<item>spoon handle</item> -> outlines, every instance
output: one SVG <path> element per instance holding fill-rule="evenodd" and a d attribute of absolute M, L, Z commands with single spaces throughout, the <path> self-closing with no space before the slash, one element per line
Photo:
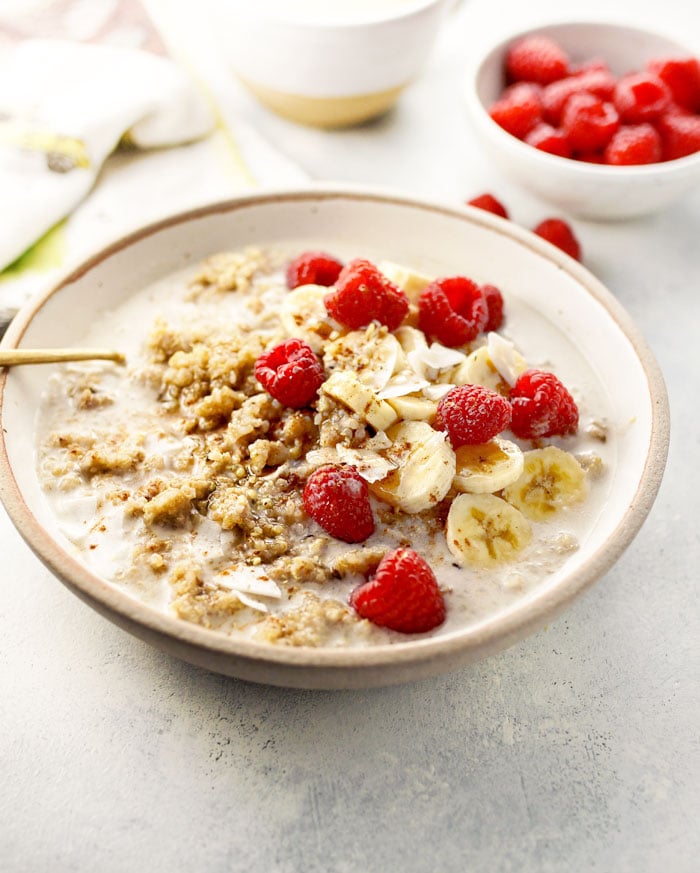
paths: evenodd
<path fill-rule="evenodd" d="M 0 350 L 0 366 L 12 366 L 26 364 L 38 364 L 87 360 L 108 360 L 120 363 L 125 363 L 125 356 L 118 351 L 99 349 L 69 349 L 18 349 Z"/>

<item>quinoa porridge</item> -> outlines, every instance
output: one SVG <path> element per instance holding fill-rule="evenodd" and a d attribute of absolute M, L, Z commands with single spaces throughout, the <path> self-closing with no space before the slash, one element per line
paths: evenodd
<path fill-rule="evenodd" d="M 52 375 L 39 414 L 38 465 L 41 482 L 61 530 L 79 556 L 94 572 L 158 609 L 221 633 L 292 646 L 358 646 L 414 639 L 364 613 L 352 596 L 396 550 L 414 549 L 434 572 L 446 615 L 427 634 L 445 633 L 481 620 L 546 582 L 584 540 L 605 500 L 614 449 L 605 398 L 584 361 L 567 356 L 565 381 L 576 402 L 578 423 L 547 436 L 514 436 L 515 421 L 483 439 L 457 445 L 446 396 L 467 386 L 484 385 L 487 400 L 510 414 L 524 372 L 559 372 L 565 340 L 506 288 L 504 323 L 465 342 L 440 342 L 430 319 L 443 316 L 420 302 L 435 284 L 402 265 L 378 262 L 382 274 L 405 302 L 400 314 L 352 327 L 356 314 L 326 304 L 345 280 L 305 282 L 290 290 L 284 273 L 294 252 L 250 248 L 214 256 L 199 267 L 161 279 L 95 324 L 84 344 L 118 344 L 127 366 L 101 362 L 64 365 Z M 309 399 L 294 407 L 266 391 L 259 361 L 292 338 L 311 351 L 320 375 Z M 355 512 L 350 505 L 331 508 L 338 518 L 314 514 L 307 488 L 328 470 L 351 471 L 364 490 L 371 531 L 339 537 L 332 524 Z"/>

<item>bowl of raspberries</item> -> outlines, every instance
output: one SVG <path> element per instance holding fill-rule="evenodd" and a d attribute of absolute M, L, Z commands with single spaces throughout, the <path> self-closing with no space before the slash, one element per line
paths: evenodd
<path fill-rule="evenodd" d="M 695 52 L 668 38 L 637 28 L 614 24 L 581 22 L 550 25 L 513 36 L 492 47 L 478 60 L 468 79 L 467 97 L 475 129 L 487 151 L 505 173 L 538 196 L 579 217 L 595 219 L 620 219 L 651 213 L 667 207 L 700 181 L 700 60 Z"/>

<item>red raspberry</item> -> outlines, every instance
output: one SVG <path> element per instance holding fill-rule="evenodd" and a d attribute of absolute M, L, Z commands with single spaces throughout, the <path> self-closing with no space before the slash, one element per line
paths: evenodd
<path fill-rule="evenodd" d="M 504 205 L 491 194 L 486 193 L 470 199 L 467 204 L 492 213 L 501 217 L 508 219 L 509 215 Z"/>
<path fill-rule="evenodd" d="M 573 232 L 572 228 L 562 219 L 554 218 L 549 218 L 539 223 L 533 230 L 534 233 L 556 246 L 576 260 L 581 261 L 581 246 Z"/>
<path fill-rule="evenodd" d="M 574 94 L 585 92 L 607 101 L 612 100 L 616 82 L 615 78 L 608 72 L 600 71 L 588 71 L 554 82 L 543 89 L 541 98 L 545 120 L 555 126 L 559 125 L 565 105 L 570 97 Z"/>
<path fill-rule="evenodd" d="M 514 82 L 522 81 L 539 83 L 545 85 L 565 77 L 569 72 L 569 60 L 567 55 L 556 42 L 544 36 L 534 35 L 524 37 L 513 44 L 509 49 L 506 56 L 506 75 L 508 80 Z"/>
<path fill-rule="evenodd" d="M 649 124 L 641 124 L 637 125 L 622 125 L 615 134 L 605 150 L 604 157 L 605 163 L 616 165 L 635 165 L 653 163 L 660 161 L 662 157 L 662 148 L 660 134 Z"/>
<path fill-rule="evenodd" d="M 473 340 L 485 327 L 488 321 L 487 303 L 481 290 L 473 281 L 465 277 L 458 276 L 436 280 L 426 287 L 418 298 L 419 320 L 419 327 L 427 335 L 435 338 L 445 345 L 452 347 L 463 345 Z"/>
<path fill-rule="evenodd" d="M 562 115 L 562 127 L 568 137 L 571 146 L 574 151 L 595 151 L 605 147 L 619 126 L 619 118 L 616 110 L 612 103 L 606 102 L 586 92 L 572 95 L 566 103 Z"/>
<path fill-rule="evenodd" d="M 661 79 L 651 73 L 637 73 L 624 76 L 617 83 L 614 96 L 614 104 L 623 122 L 632 124 L 652 121 L 660 117 L 669 107 L 671 103 L 671 92 Z"/>
<path fill-rule="evenodd" d="M 292 289 L 304 284 L 314 284 L 326 286 L 333 285 L 344 265 L 330 254 L 310 251 L 301 254 L 288 265 L 286 273 L 287 286 Z"/>
<path fill-rule="evenodd" d="M 480 287 L 486 302 L 488 314 L 488 319 L 483 332 L 497 331 L 503 323 L 504 317 L 504 302 L 503 297 L 499 289 L 495 286 L 487 284 Z"/>
<path fill-rule="evenodd" d="M 511 418 L 511 408 L 507 399 L 493 390 L 477 384 L 466 384 L 451 389 L 439 402 L 436 413 L 435 428 L 447 432 L 452 447 L 456 449 L 464 445 L 477 445 L 486 443 L 509 426 Z"/>
<path fill-rule="evenodd" d="M 657 129 L 660 133 L 664 160 L 674 160 L 700 151 L 700 117 L 687 115 L 666 115 L 657 122 Z"/>
<path fill-rule="evenodd" d="M 572 150 L 567 136 L 563 131 L 543 122 L 539 124 L 528 133 L 525 138 L 526 143 L 542 151 L 562 157 L 569 158 L 572 154 Z"/>
<path fill-rule="evenodd" d="M 521 139 L 538 123 L 542 120 L 541 90 L 538 86 L 528 83 L 519 83 L 505 90 L 498 101 L 494 102 L 489 109 L 489 114 L 496 123 L 509 133 Z"/>
<path fill-rule="evenodd" d="M 593 152 L 581 152 L 576 155 L 576 160 L 594 164 L 605 164 L 604 152 L 595 151 Z"/>
<path fill-rule="evenodd" d="M 257 379 L 270 395 L 285 406 L 293 408 L 301 408 L 311 403 L 324 379 L 323 367 L 309 345 L 301 339 L 291 338 L 277 345 L 260 355 L 255 362 L 254 372 Z"/>
<path fill-rule="evenodd" d="M 670 90 L 673 100 L 681 107 L 692 112 L 700 112 L 700 60 L 692 57 L 684 58 L 666 58 L 651 60 L 647 66 L 648 70 L 662 80 Z"/>
<path fill-rule="evenodd" d="M 577 65 L 573 71 L 573 75 L 580 75 L 591 72 L 604 72 L 610 74 L 610 70 L 608 64 L 601 58 L 595 57 L 578 65 Z"/>
<path fill-rule="evenodd" d="M 335 320 L 352 329 L 362 328 L 375 319 L 393 330 L 399 326 L 408 312 L 408 299 L 404 293 L 378 270 L 376 266 L 364 259 L 357 259 L 352 261 L 343 268 L 335 284 L 336 290 L 327 295 L 324 302 L 328 312 Z"/>
<path fill-rule="evenodd" d="M 404 633 L 424 633 L 442 624 L 446 612 L 444 600 L 433 572 L 425 560 L 410 548 L 401 548 L 388 553 L 384 556 L 372 578 L 354 590 L 350 596 L 350 603 L 360 616 L 380 626 Z"/>
<path fill-rule="evenodd" d="M 315 470 L 307 479 L 302 496 L 305 510 L 320 526 L 334 537 L 349 543 L 364 542 L 374 531 L 374 521 L 369 496 L 368 486 L 353 467 L 328 465 Z"/>
<path fill-rule="evenodd" d="M 511 391 L 510 398 L 512 409 L 511 431 L 520 439 L 532 439 L 562 435 L 575 434 L 578 427 L 578 410 L 575 402 L 563 384 L 554 374 L 534 369 L 522 373 Z"/>

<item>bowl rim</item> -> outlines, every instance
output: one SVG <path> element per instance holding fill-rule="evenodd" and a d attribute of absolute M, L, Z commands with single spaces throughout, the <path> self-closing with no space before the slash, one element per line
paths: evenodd
<path fill-rule="evenodd" d="M 471 206 L 455 207 L 383 189 L 344 185 L 327 185 L 261 191 L 187 210 L 149 224 L 122 237 L 92 255 L 20 310 L 0 344 L 6 348 L 17 348 L 34 317 L 51 298 L 119 252 L 169 228 L 213 215 L 278 203 L 345 200 L 394 205 L 479 225 L 528 248 L 556 265 L 586 290 L 602 307 L 631 344 L 646 379 L 651 408 L 649 443 L 634 498 L 612 532 L 587 561 L 564 578 L 557 586 L 533 593 L 474 625 L 439 636 L 359 648 L 284 647 L 230 636 L 183 621 L 151 607 L 88 570 L 44 529 L 24 499 L 9 458 L 5 437 L 5 390 L 10 369 L 0 371 L 0 498 L 16 528 L 29 546 L 58 579 L 99 610 L 134 623 L 146 633 L 154 633 L 207 655 L 212 653 L 256 665 L 365 671 L 442 661 L 470 653 L 471 660 L 507 646 L 545 624 L 566 607 L 571 600 L 601 577 L 627 548 L 642 525 L 656 497 L 663 476 L 669 444 L 669 403 L 662 372 L 649 346 L 625 309 L 605 286 L 583 266 L 546 241 L 512 222 Z"/>
<path fill-rule="evenodd" d="M 626 165 L 596 164 L 555 155 L 529 145 L 506 131 L 492 119 L 478 92 L 477 85 L 481 71 L 486 63 L 495 55 L 503 51 L 514 41 L 529 35 L 551 32 L 564 27 L 593 27 L 641 34 L 648 37 L 656 37 L 667 42 L 675 44 L 680 51 L 695 56 L 695 52 L 688 46 L 678 41 L 677 36 L 635 25 L 627 25 L 618 21 L 599 19 L 562 19 L 523 29 L 491 42 L 467 68 L 463 90 L 473 118 L 493 138 L 499 139 L 505 148 L 512 148 L 523 158 L 540 164 L 543 170 L 556 168 L 586 177 L 609 180 L 666 176 L 696 168 L 700 163 L 700 151 L 680 158 L 648 164 Z"/>
<path fill-rule="evenodd" d="M 263 8 L 236 8 L 235 4 L 230 10 L 223 10 L 223 15 L 240 16 L 246 19 L 315 31 L 358 30 L 368 27 L 375 27 L 404 21 L 440 5 L 451 3 L 453 0 L 410 0 L 410 2 L 398 6 L 393 10 L 388 8 L 383 11 L 370 11 L 360 17 L 353 17 L 330 19 L 319 16 L 300 14 L 296 16 L 283 9 L 275 11 Z"/>

